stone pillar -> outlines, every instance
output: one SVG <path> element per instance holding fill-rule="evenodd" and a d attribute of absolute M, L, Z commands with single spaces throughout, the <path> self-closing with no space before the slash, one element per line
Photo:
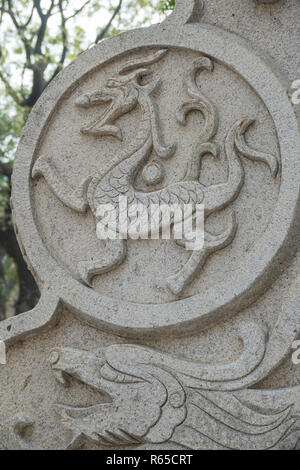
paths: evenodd
<path fill-rule="evenodd" d="M 299 273 L 299 197 L 300 161 L 299 108 L 295 84 L 300 78 L 299 61 L 290 59 L 298 55 L 300 1 L 177 0 L 175 11 L 161 24 L 124 33 L 102 42 L 81 55 L 52 82 L 32 111 L 18 148 L 14 170 L 12 202 L 15 227 L 22 252 L 42 292 L 39 304 L 32 311 L 0 323 L 0 447 L 7 449 L 190 449 L 296 449 L 299 441 L 300 370 L 298 354 L 300 278 Z M 174 232 L 188 220 L 199 223 L 200 231 Z M 171 210 L 167 220 L 162 208 Z"/>

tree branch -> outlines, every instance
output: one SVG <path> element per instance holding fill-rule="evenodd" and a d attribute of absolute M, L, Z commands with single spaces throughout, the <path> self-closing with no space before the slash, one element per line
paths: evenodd
<path fill-rule="evenodd" d="M 41 0 L 34 0 L 34 4 L 39 15 L 41 22 L 37 35 L 36 46 L 35 44 L 34 52 L 35 54 L 42 55 L 42 45 L 46 31 L 47 27 L 47 23 L 50 16 L 56 0 L 52 0 L 49 8 L 47 12 L 47 13 L 44 14 L 41 8 L 40 1 Z"/>
<path fill-rule="evenodd" d="M 12 97 L 16 104 L 21 105 L 22 103 L 22 101 L 17 92 L 13 89 L 8 80 L 0 70 L 0 79 L 3 83 L 8 94 Z M 0 54 L 1 56 L 1 52 Z"/>
<path fill-rule="evenodd" d="M 59 0 L 59 8 L 61 19 L 61 26 L 62 42 L 63 46 L 61 55 L 60 60 L 54 72 L 48 81 L 47 86 L 60 71 L 61 70 L 66 58 L 66 56 L 68 49 L 68 37 L 66 29 L 66 26 L 67 18 L 65 18 L 64 13 L 63 4 L 63 0 Z"/>
<path fill-rule="evenodd" d="M 119 0 L 119 4 L 118 5 L 115 9 L 108 23 L 107 24 L 97 36 L 95 41 L 96 45 L 100 40 L 102 40 L 109 30 L 115 18 L 120 11 L 122 6 L 123 0 Z"/>
<path fill-rule="evenodd" d="M 27 106 L 32 107 L 36 102 L 40 96 L 45 86 L 44 75 L 45 70 L 48 64 L 47 60 L 46 62 L 42 50 L 42 46 L 46 32 L 47 28 L 48 19 L 50 18 L 52 10 L 55 4 L 55 0 L 52 0 L 48 10 L 46 13 L 43 13 L 40 0 L 33 0 L 34 6 L 40 18 L 41 23 L 37 32 L 37 36 L 35 46 L 33 52 L 29 42 L 24 38 L 22 38 L 25 49 L 27 64 L 25 66 L 33 71 L 33 79 L 31 92 L 27 99 L 23 100 L 22 106 Z M 31 58 L 32 53 L 40 56 L 44 59 L 40 59 L 33 64 Z"/>
<path fill-rule="evenodd" d="M 8 9 L 7 12 L 9 15 L 15 26 L 17 30 L 20 30 L 20 24 L 19 24 L 15 15 L 13 12 L 11 0 L 7 0 L 8 5 Z"/>
<path fill-rule="evenodd" d="M 76 10 L 73 14 L 66 18 L 66 22 L 75 17 L 84 10 L 84 9 L 90 2 L 90 0 L 87 0 L 80 8 Z"/>
<path fill-rule="evenodd" d="M 34 4 L 33 4 L 30 15 L 29 15 L 28 19 L 25 23 L 24 25 L 24 29 L 29 26 L 30 23 L 32 19 L 34 11 Z"/>
<path fill-rule="evenodd" d="M 41 20 L 43 20 L 44 16 L 44 14 L 41 7 L 41 1 L 39 0 L 33 0 L 34 5 Z"/>
<path fill-rule="evenodd" d="M 34 53 L 38 55 L 42 55 L 42 45 L 44 37 L 46 32 L 47 24 L 47 18 L 46 20 L 44 16 L 42 20 L 41 18 L 41 24 L 38 31 L 36 43 L 34 49 Z"/>
<path fill-rule="evenodd" d="M 33 80 L 31 92 L 29 96 L 24 100 L 20 103 L 22 107 L 23 106 L 33 107 L 36 102 L 41 95 L 43 91 L 44 87 L 44 75 L 45 65 L 41 63 L 40 64 L 36 63 L 31 65 L 27 67 L 33 71 Z"/>
<path fill-rule="evenodd" d="M 31 63 L 31 53 L 32 51 L 30 41 L 24 36 L 24 32 L 26 29 L 32 18 L 34 7 L 34 5 L 32 9 L 29 18 L 25 24 L 20 24 L 16 17 L 16 16 L 13 11 L 12 6 L 11 0 L 7 0 L 8 6 L 8 10 L 5 10 L 5 14 L 6 12 L 10 17 L 16 29 L 16 31 L 18 35 L 23 43 L 25 51 L 27 64 L 25 65 L 29 66 Z"/>

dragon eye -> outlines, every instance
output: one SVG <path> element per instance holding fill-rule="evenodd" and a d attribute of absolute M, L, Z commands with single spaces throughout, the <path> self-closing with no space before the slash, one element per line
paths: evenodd
<path fill-rule="evenodd" d="M 137 76 L 137 81 L 140 86 L 144 86 L 145 85 L 149 82 L 149 78 L 152 76 L 152 72 L 150 71 L 145 71 L 143 72 Z"/>

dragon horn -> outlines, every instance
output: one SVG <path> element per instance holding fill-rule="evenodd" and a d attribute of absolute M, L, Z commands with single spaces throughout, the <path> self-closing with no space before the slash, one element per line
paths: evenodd
<path fill-rule="evenodd" d="M 129 73 L 130 72 L 139 68 L 146 66 L 151 65 L 157 62 L 161 59 L 167 54 L 168 50 L 166 49 L 162 49 L 143 59 L 135 59 L 126 63 L 119 71 L 120 75 Z"/>
<path fill-rule="evenodd" d="M 279 168 L 279 163 L 277 158 L 273 155 L 258 151 L 251 148 L 246 144 L 244 135 L 248 128 L 255 123 L 255 119 L 248 119 L 246 118 L 241 121 L 239 126 L 238 126 L 236 135 L 235 140 L 235 145 L 240 154 L 249 159 L 253 161 L 260 161 L 268 165 L 271 171 L 272 176 L 275 178 L 278 172 Z"/>

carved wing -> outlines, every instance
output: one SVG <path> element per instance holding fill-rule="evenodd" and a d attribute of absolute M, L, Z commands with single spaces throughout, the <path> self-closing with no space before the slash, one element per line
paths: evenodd
<path fill-rule="evenodd" d="M 292 405 L 282 410 L 278 410 L 254 407 L 242 401 L 240 397 L 232 393 L 194 390 L 190 389 L 188 393 L 188 414 L 184 425 L 176 430 L 172 440 L 177 443 L 195 449 L 207 449 L 216 450 L 223 449 L 242 450 L 246 449 L 253 450 L 262 450 L 280 448 L 284 448 L 284 440 L 294 428 L 296 420 L 292 415 Z"/>

